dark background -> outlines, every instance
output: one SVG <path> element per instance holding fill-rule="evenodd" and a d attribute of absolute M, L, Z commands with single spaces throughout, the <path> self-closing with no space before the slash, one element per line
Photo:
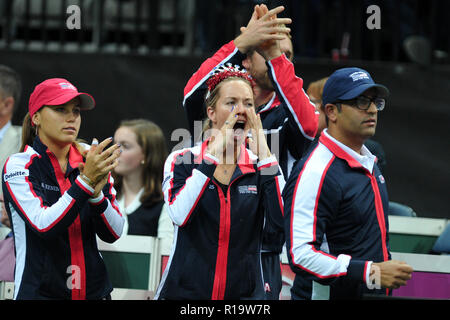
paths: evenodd
<path fill-rule="evenodd" d="M 297 75 L 304 80 L 304 90 L 311 82 L 329 75 L 336 69 L 347 66 L 356 66 L 368 70 L 376 81 L 387 86 L 391 93 L 387 106 L 380 114 L 375 140 L 381 143 L 386 154 L 387 165 L 384 173 L 391 200 L 408 205 L 421 217 L 450 218 L 449 198 L 450 170 L 450 35 L 448 22 L 450 18 L 450 1 L 443 0 L 179 0 L 0 0 L 0 64 L 8 65 L 20 73 L 23 84 L 22 99 L 13 120 L 14 124 L 20 124 L 27 110 L 28 99 L 35 85 L 48 78 L 55 77 L 67 78 L 82 92 L 90 93 L 95 98 L 97 106 L 94 110 L 81 114 L 83 118 L 80 137 L 90 142 L 93 137 L 103 139 L 111 136 L 122 119 L 147 118 L 159 124 L 165 133 L 169 150 L 180 144 L 179 137 L 170 138 L 175 129 L 188 128 L 182 104 L 184 85 L 200 64 L 223 44 L 235 38 L 241 26 L 246 24 L 256 3 L 265 3 L 270 9 L 281 3 L 287 8 L 282 15 L 294 19 L 291 25 L 295 56 L 294 61 Z M 65 24 L 67 16 L 65 9 L 71 3 L 79 3 L 82 12 L 81 30 L 68 30 Z M 381 30 L 369 30 L 366 25 L 368 5 L 379 5 L 381 12 Z M 343 54 L 342 41 L 346 34 L 350 36 L 347 55 Z M 340 57 L 332 56 L 338 50 Z"/>
<path fill-rule="evenodd" d="M 369 71 L 376 82 L 386 85 L 392 91 L 386 109 L 380 113 L 375 140 L 381 143 L 386 153 L 387 163 L 385 175 L 391 200 L 410 205 L 422 217 L 449 218 L 450 146 L 449 124 L 450 120 L 450 67 L 441 65 L 424 67 L 416 64 L 356 62 L 341 64 L 298 59 L 295 65 L 297 75 L 303 78 L 305 89 L 310 82 L 330 74 L 336 69 L 348 65 L 362 67 Z M 18 125 L 26 112 L 28 98 L 36 84 L 50 77 L 63 77 L 75 84 L 80 91 L 92 94 L 97 104 L 95 110 L 84 112 L 80 137 L 89 141 L 94 137 L 102 139 L 113 135 L 115 129 L 121 120 L 142 117 L 150 119 L 160 125 L 166 136 L 170 150 L 181 141 L 171 141 L 171 133 L 178 128 L 188 128 L 182 104 L 184 85 L 189 77 L 203 61 L 203 57 L 125 56 L 120 55 L 0 52 L 0 63 L 10 65 L 23 76 L 23 97 L 13 122 Z"/>

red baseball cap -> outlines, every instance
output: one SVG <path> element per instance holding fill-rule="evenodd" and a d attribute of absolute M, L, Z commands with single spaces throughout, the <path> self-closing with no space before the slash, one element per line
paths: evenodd
<path fill-rule="evenodd" d="M 29 99 L 29 111 L 30 117 L 45 105 L 61 105 L 66 103 L 76 97 L 80 97 L 80 106 L 81 110 L 89 110 L 95 108 L 95 101 L 92 96 L 86 93 L 78 92 L 77 88 L 71 84 L 68 80 L 61 78 L 52 78 L 42 82 L 36 86 Z"/>

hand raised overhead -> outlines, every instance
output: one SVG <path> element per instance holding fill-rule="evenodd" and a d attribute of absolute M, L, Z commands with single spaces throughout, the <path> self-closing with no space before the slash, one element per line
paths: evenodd
<path fill-rule="evenodd" d="M 255 50 L 262 45 L 267 46 L 273 43 L 270 41 L 283 40 L 290 31 L 290 29 L 281 25 L 287 25 L 293 21 L 289 18 L 278 18 L 277 14 L 283 11 L 285 7 L 279 6 L 269 11 L 265 5 L 256 5 L 253 14 L 246 27 L 241 27 L 241 33 L 234 41 L 237 48 L 243 53 L 247 53 L 252 50 Z"/>

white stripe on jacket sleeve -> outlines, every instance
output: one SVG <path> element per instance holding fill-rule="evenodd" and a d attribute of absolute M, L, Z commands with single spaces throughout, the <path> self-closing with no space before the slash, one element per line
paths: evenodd
<path fill-rule="evenodd" d="M 187 222 L 202 194 L 211 179 L 199 170 L 193 169 L 189 176 L 174 176 L 175 166 L 183 166 L 184 164 L 180 162 L 184 154 L 192 151 L 189 149 L 182 149 L 184 150 L 174 152 L 168 157 L 165 163 L 164 170 L 163 190 L 165 202 L 168 208 L 168 214 L 174 223 L 179 226 L 184 226 Z"/>
<path fill-rule="evenodd" d="M 111 234 L 117 239 L 122 235 L 123 229 L 125 222 L 125 218 L 120 211 L 118 203 L 116 199 L 116 191 L 113 186 L 115 181 L 110 173 L 108 176 L 108 187 L 107 196 L 101 191 L 99 196 L 95 198 L 90 198 L 89 201 L 92 205 L 97 206 L 101 205 L 105 200 L 107 204 L 106 207 L 100 216 L 104 224 Z M 111 201 L 109 197 L 111 197 Z"/>
<path fill-rule="evenodd" d="M 324 177 L 329 166 L 334 158 L 333 154 L 323 146 L 319 145 L 311 154 L 298 178 L 292 199 L 290 231 L 291 231 L 291 246 L 290 253 L 292 261 L 294 265 L 321 279 L 338 277 L 346 274 L 351 257 L 347 255 L 340 255 L 336 257 L 315 248 L 312 244 L 316 239 L 316 227 L 318 227 L 316 213 Z"/>
<path fill-rule="evenodd" d="M 5 184 L 14 202 L 24 217 L 35 230 L 42 233 L 50 230 L 61 221 L 73 206 L 76 200 L 70 196 L 68 192 L 65 192 L 56 203 L 49 207 L 44 206 L 42 198 L 35 193 L 32 184 L 29 180 L 29 173 L 25 165 L 31 161 L 30 154 L 22 153 L 10 157 L 5 165 Z M 28 160 L 24 158 L 29 157 Z"/>
<path fill-rule="evenodd" d="M 317 130 L 318 116 L 318 112 L 316 112 L 314 104 L 310 100 L 303 88 L 303 80 L 295 75 L 294 67 L 292 63 L 287 59 L 285 55 L 274 59 L 267 62 L 269 66 L 269 72 L 273 79 L 277 88 L 281 95 L 283 100 L 286 104 L 300 131 L 305 138 L 313 141 Z M 274 67 L 274 62 L 278 67 Z M 281 70 L 277 70 L 282 66 Z M 279 73 L 277 77 L 277 72 Z"/>

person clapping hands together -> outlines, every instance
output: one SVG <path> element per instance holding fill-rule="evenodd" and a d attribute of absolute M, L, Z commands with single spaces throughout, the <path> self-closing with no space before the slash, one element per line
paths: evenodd
<path fill-rule="evenodd" d="M 117 159 L 120 154 L 120 146 L 115 144 L 107 148 L 111 138 L 98 143 L 95 139 L 91 147 L 77 140 L 81 122 L 81 111 L 92 109 L 95 105 L 94 99 L 89 94 L 81 93 L 66 79 L 54 78 L 38 84 L 31 95 L 29 102 L 29 111 L 24 120 L 21 152 L 13 155 L 7 160 L 4 167 L 2 184 L 5 200 L 5 207 L 12 223 L 16 255 L 15 284 L 15 299 L 109 299 L 112 286 L 107 274 L 105 265 L 98 251 L 96 237 L 108 242 L 113 242 L 121 236 L 124 223 L 124 219 L 117 205 L 116 194 L 110 172 L 117 164 Z"/>
<path fill-rule="evenodd" d="M 86 163 L 79 163 L 79 167 L 81 178 L 95 190 L 94 197 L 97 197 L 107 182 L 109 173 L 117 166 L 119 157 L 121 153 L 120 144 L 114 144 L 105 150 L 105 149 L 112 141 L 112 137 L 103 140 L 100 144 L 95 137 L 89 150 L 85 152 Z"/>

